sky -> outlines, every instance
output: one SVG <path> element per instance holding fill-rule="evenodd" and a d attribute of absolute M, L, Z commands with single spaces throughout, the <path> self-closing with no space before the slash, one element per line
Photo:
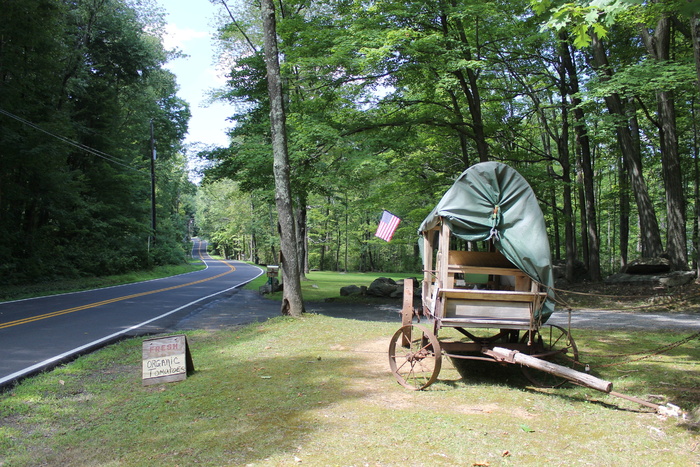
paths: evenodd
<path fill-rule="evenodd" d="M 222 103 L 206 104 L 207 92 L 214 88 L 221 87 L 225 82 L 225 76 L 216 69 L 213 36 L 216 29 L 215 24 L 218 8 L 207 0 L 158 0 L 159 5 L 167 12 L 167 34 L 164 40 L 166 49 L 177 48 L 189 56 L 171 61 L 165 66 L 176 75 L 179 86 L 178 96 L 189 103 L 192 116 L 189 122 L 189 130 L 184 144 L 201 143 L 205 145 L 228 146 L 226 131 L 233 124 L 225 119 L 232 114 L 232 110 L 228 104 Z"/>

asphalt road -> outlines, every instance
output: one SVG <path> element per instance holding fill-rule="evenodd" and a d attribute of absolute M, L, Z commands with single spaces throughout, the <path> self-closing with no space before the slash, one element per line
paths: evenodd
<path fill-rule="evenodd" d="M 114 287 L 17 301 L 0 303 L 0 344 L 1 348 L 0 371 L 0 387 L 10 384 L 24 377 L 57 365 L 64 361 L 127 336 L 144 335 L 170 331 L 192 311 L 233 291 L 262 274 L 263 269 L 240 262 L 213 260 L 206 252 L 206 244 L 195 239 L 193 253 L 196 257 L 201 257 L 208 267 L 203 270 L 161 279 Z"/>

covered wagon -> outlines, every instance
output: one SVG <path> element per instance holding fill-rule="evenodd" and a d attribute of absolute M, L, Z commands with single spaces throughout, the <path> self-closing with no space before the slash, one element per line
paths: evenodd
<path fill-rule="evenodd" d="M 554 294 L 551 258 L 544 217 L 531 187 L 516 170 L 500 162 L 483 162 L 464 171 L 422 223 L 419 230 L 424 270 L 421 305 L 417 314 L 413 308 L 412 287 L 406 285 L 401 328 L 392 336 L 389 348 L 390 367 L 398 382 L 409 389 L 422 390 L 437 380 L 443 357 L 517 364 L 530 381 L 540 387 L 554 387 L 569 381 L 644 405 L 666 415 L 678 415 L 681 411 L 670 403 L 664 406 L 612 391 L 612 383 L 578 370 L 578 351 L 569 330 L 546 322 L 554 311 Z"/>
<path fill-rule="evenodd" d="M 577 360 L 577 350 L 569 331 L 560 327 L 545 324 L 554 310 L 552 265 L 549 244 L 544 217 L 532 188 L 516 170 L 500 162 L 483 162 L 475 165 L 464 171 L 421 224 L 419 231 L 423 262 L 422 305 L 420 311 L 429 324 L 419 323 L 404 309 L 404 324 L 392 338 L 389 353 L 391 369 L 400 384 L 413 389 L 423 389 L 437 380 L 443 355 L 458 358 L 500 361 L 494 350 L 504 348 L 571 367 Z M 523 366 L 526 376 L 540 386 L 553 386 L 563 383 L 565 379 Z M 444 327 L 457 331 L 447 338 L 437 339 Z"/>

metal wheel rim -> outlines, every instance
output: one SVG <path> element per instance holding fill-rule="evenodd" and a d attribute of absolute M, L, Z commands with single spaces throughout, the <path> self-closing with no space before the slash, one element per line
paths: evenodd
<path fill-rule="evenodd" d="M 422 390 L 434 383 L 437 379 L 441 366 L 442 352 L 436 336 L 422 326 L 414 324 L 401 327 L 392 337 L 389 348 L 389 361 L 391 370 L 399 384 L 411 390 Z M 404 348 L 401 344 L 404 335 L 410 336 L 410 348 Z"/>

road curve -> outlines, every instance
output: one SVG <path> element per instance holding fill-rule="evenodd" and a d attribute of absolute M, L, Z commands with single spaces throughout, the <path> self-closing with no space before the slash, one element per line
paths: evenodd
<path fill-rule="evenodd" d="M 263 269 L 241 262 L 214 260 L 206 253 L 206 242 L 194 239 L 193 256 L 201 258 L 206 264 L 206 269 L 171 277 L 119 286 L 31 299 L 0 303 L 0 344 L 2 351 L 0 362 L 0 388 L 12 384 L 22 378 L 55 366 L 76 356 L 103 346 L 125 336 L 145 335 L 161 332 L 188 313 L 194 307 L 199 306 L 227 291 L 243 286 L 263 273 Z"/>

